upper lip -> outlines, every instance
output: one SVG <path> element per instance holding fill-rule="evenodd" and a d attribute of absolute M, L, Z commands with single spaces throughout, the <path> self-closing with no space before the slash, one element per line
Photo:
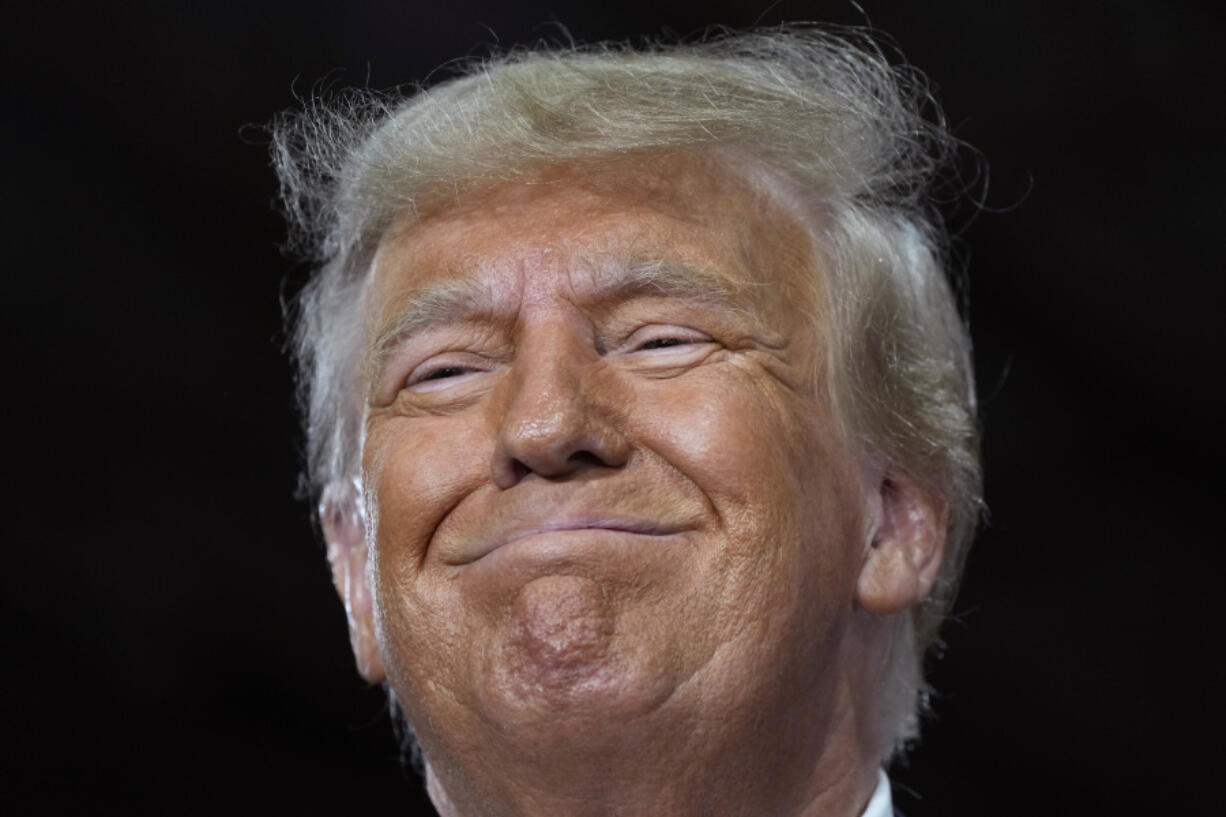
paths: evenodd
<path fill-rule="evenodd" d="M 461 547 L 454 564 L 464 564 L 476 561 L 498 549 L 521 539 L 540 534 L 563 531 L 598 530 L 621 532 L 652 536 L 664 536 L 679 532 L 681 526 L 612 513 L 579 512 L 556 514 L 534 519 L 522 519 L 505 526 L 492 525 Z"/>

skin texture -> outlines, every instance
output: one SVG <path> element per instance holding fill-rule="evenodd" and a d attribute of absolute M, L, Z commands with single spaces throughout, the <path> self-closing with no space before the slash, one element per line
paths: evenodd
<path fill-rule="evenodd" d="M 711 156 L 634 158 L 598 166 L 551 166 L 525 179 L 488 185 L 387 232 L 367 288 L 369 393 L 363 466 L 366 509 L 325 508 L 329 554 L 363 675 L 390 684 L 422 744 L 430 794 L 443 815 L 686 814 L 857 815 L 872 792 L 880 746 L 875 694 L 889 637 L 890 619 L 926 595 L 940 558 L 942 515 L 906 479 L 859 463 L 835 431 L 823 368 L 823 326 L 813 324 L 811 240 L 793 215 Z"/>

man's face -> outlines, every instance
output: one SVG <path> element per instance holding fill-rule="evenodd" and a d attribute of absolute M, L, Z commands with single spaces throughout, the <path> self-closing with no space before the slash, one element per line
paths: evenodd
<path fill-rule="evenodd" d="M 844 639 L 866 540 L 862 474 L 838 437 L 822 378 L 822 326 L 814 326 L 808 280 L 815 267 L 807 236 L 792 216 L 711 159 L 674 157 L 592 168 L 555 168 L 526 180 L 494 184 L 384 236 L 370 283 L 370 393 L 363 463 L 375 629 L 383 667 L 433 766 L 464 762 L 493 749 L 570 742 L 576 752 L 600 752 L 600 735 L 642 733 L 644 752 L 700 739 L 713 744 L 758 725 L 782 746 L 820 732 L 839 693 Z"/>

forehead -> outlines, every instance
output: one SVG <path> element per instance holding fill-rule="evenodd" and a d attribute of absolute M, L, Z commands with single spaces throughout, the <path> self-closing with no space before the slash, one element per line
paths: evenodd
<path fill-rule="evenodd" d="M 577 300 L 614 290 L 619 276 L 657 264 L 692 278 L 697 290 L 719 290 L 733 300 L 773 318 L 811 304 L 815 270 L 809 234 L 791 210 L 715 156 L 684 154 L 632 158 L 598 164 L 555 164 L 511 180 L 479 185 L 389 229 L 377 249 L 368 295 L 376 328 L 386 317 L 432 291 L 463 284 L 476 300 L 528 302 L 563 285 Z"/>

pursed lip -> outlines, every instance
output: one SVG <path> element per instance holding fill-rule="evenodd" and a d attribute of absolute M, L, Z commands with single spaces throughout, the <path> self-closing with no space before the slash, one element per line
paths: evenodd
<path fill-rule="evenodd" d="M 529 537 L 545 534 L 572 531 L 601 531 L 663 537 L 682 531 L 679 527 L 636 518 L 599 514 L 581 514 L 571 516 L 555 517 L 494 532 L 489 536 L 479 537 L 461 550 L 452 564 L 463 565 L 477 561 L 502 548 Z"/>

